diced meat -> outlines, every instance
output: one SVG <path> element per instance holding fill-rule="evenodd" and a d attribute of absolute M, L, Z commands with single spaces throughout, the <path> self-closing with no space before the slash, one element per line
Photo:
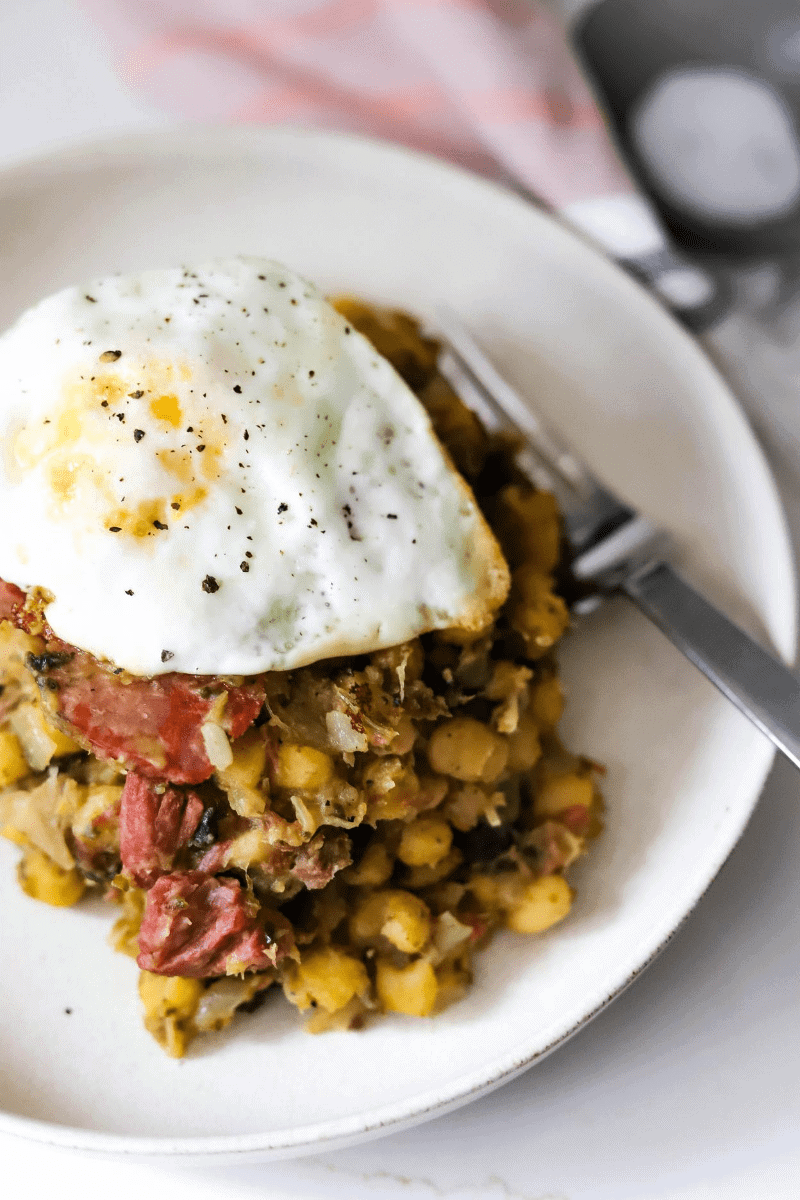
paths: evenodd
<path fill-rule="evenodd" d="M 151 887 L 159 876 L 171 871 L 177 850 L 189 841 L 203 814 L 203 803 L 194 792 L 168 787 L 160 795 L 154 782 L 131 772 L 127 776 L 121 799 L 119 825 L 120 849 L 123 868 L 138 887 Z"/>
<path fill-rule="evenodd" d="M 242 735 L 255 719 L 263 705 L 264 689 L 257 679 L 237 687 L 220 679 L 175 673 L 149 678 L 118 675 L 88 654 L 59 642 L 57 651 L 40 656 L 34 665 L 44 695 L 65 728 L 99 757 L 114 760 L 148 778 L 192 785 L 211 777 L 213 770 L 202 735 L 202 726 L 221 693 L 227 696 L 220 724 L 233 739 Z"/>
<path fill-rule="evenodd" d="M 19 623 L 20 614 L 26 599 L 26 593 L 16 586 L 0 579 L 0 620 L 8 620 L 15 624 Z"/>
<path fill-rule="evenodd" d="M 226 864 L 226 858 L 231 846 L 231 839 L 215 842 L 203 855 L 197 864 L 197 873 L 212 875 L 219 871 L 223 870 Z"/>
<path fill-rule="evenodd" d="M 274 913 L 275 927 L 269 934 L 258 917 L 259 904 L 244 891 L 237 880 L 225 877 L 212 877 L 196 871 L 161 876 L 147 894 L 145 910 L 138 938 L 140 951 L 137 961 L 141 968 L 158 974 L 200 978 L 239 973 L 249 969 L 262 970 L 273 966 L 294 948 L 288 923 Z"/>
<path fill-rule="evenodd" d="M 351 844 L 349 838 L 345 832 L 332 833 L 321 828 L 311 840 L 298 850 L 291 874 L 311 890 L 320 889 L 327 885 L 336 873 L 351 863 Z"/>

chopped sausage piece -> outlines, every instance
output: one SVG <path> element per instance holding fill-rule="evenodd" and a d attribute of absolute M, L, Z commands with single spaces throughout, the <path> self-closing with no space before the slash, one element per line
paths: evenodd
<path fill-rule="evenodd" d="M 39 674 L 44 695 L 60 718 L 62 725 L 100 757 L 115 760 L 147 777 L 176 783 L 197 784 L 213 774 L 201 729 L 220 693 L 228 695 L 220 724 L 234 740 L 247 730 L 263 707 L 264 689 L 257 680 L 238 687 L 217 679 L 173 673 L 152 678 L 119 677 L 88 654 L 76 650 L 67 662 L 61 659 Z"/>
<path fill-rule="evenodd" d="M 47 647 L 43 653 L 31 655 L 29 661 L 53 719 L 81 744 L 101 758 L 110 759 L 151 778 L 182 784 L 196 784 L 212 776 L 214 768 L 208 756 L 201 729 L 221 694 L 226 696 L 219 724 L 232 739 L 238 738 L 250 727 L 264 705 L 264 685 L 257 679 L 238 686 L 212 676 L 195 676 L 173 672 L 152 678 L 131 676 L 97 660 L 94 656 L 58 639 L 36 613 L 25 611 L 26 593 L 14 585 L 0 580 L 0 617 L 28 631 L 37 620 Z"/>
<path fill-rule="evenodd" d="M 138 965 L 143 969 L 157 974 L 199 978 L 241 973 L 249 969 L 261 970 L 271 967 L 293 949 L 288 922 L 274 914 L 276 925 L 274 933 L 268 933 L 258 918 L 259 905 L 234 878 L 207 876 L 197 870 L 161 876 L 147 894 L 145 910 L 140 931 Z"/>
<path fill-rule="evenodd" d="M 16 586 L 0 579 L 0 620 L 8 620 L 15 624 L 19 624 L 20 614 L 26 599 L 26 593 Z"/>
<path fill-rule="evenodd" d="M 172 869 L 176 851 L 190 840 L 203 814 L 203 803 L 195 793 L 168 787 L 159 794 L 155 783 L 130 771 L 127 777 L 121 799 L 119 825 L 120 849 L 123 868 L 137 886 L 147 888 L 159 877 Z"/>

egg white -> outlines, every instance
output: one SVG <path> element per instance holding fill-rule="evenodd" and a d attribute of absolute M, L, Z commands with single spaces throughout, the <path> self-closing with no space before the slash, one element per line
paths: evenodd
<path fill-rule="evenodd" d="M 309 283 L 274 261 L 238 257 L 194 268 L 147 271 L 66 289 L 28 310 L 0 340 L 0 503 L 5 516 L 0 533 L 0 576 L 25 588 L 40 587 L 52 595 L 46 617 L 59 637 L 140 676 L 176 671 L 245 676 L 397 644 L 426 630 L 479 623 L 501 602 L 508 585 L 506 566 L 471 494 L 446 459 L 419 401 L 391 367 Z"/>

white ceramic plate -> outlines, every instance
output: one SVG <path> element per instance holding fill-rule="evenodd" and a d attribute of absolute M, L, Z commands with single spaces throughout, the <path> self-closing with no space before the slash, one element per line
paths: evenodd
<path fill-rule="evenodd" d="M 4 964 L 0 1032 L 0 1128 L 53 1143 L 115 1153 L 264 1158 L 344 1144 L 441 1113 L 511 1077 L 569 1037 L 640 972 L 690 911 L 736 842 L 756 801 L 772 757 L 768 744 L 633 611 L 615 602 L 574 633 L 561 655 L 571 696 L 564 729 L 570 744 L 607 763 L 608 828 L 578 873 L 579 899 L 569 921 L 541 939 L 501 938 L 479 960 L 475 987 L 466 1000 L 435 1021 L 386 1020 L 359 1034 L 305 1035 L 295 1011 L 275 996 L 260 1012 L 201 1042 L 182 1063 L 168 1060 L 141 1027 L 135 965 L 105 945 L 109 914 L 97 907 L 54 911 L 25 898 L 13 879 L 14 848 L 0 847 L 0 958 Z M 0 326 L 37 298 L 62 285 L 117 271 L 243 252 L 280 258 L 332 291 L 346 290 L 426 314 L 444 302 L 464 316 L 509 376 L 622 493 L 675 533 L 686 571 L 733 615 L 790 659 L 794 648 L 795 579 L 783 517 L 768 470 L 738 407 L 701 352 L 653 300 L 600 255 L 517 197 L 432 160 L 361 140 L 291 131 L 190 129 L 83 148 L 20 165 L 0 176 Z"/>

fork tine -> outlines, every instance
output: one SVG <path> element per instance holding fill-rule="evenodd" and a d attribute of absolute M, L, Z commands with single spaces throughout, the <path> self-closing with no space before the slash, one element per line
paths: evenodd
<path fill-rule="evenodd" d="M 443 342 L 440 364 L 458 394 L 482 416 L 491 430 L 513 430 L 523 437 L 527 449 L 517 456 L 518 464 L 537 486 L 553 491 L 562 509 L 567 535 L 575 555 L 581 556 L 627 524 L 635 534 L 634 541 L 640 542 L 653 527 L 602 485 L 576 456 L 548 431 L 519 394 L 497 370 L 454 315 L 446 309 L 438 314 L 436 334 Z M 626 537 L 618 540 L 621 546 L 631 540 Z"/>
<path fill-rule="evenodd" d="M 599 485 L 585 466 L 546 428 L 519 394 L 498 371 L 454 315 L 448 309 L 440 309 L 437 314 L 437 331 L 445 336 L 448 351 L 461 369 L 477 387 L 484 399 L 484 407 L 488 407 L 505 425 L 523 435 L 527 443 L 567 487 L 581 494 L 593 492 Z"/>

